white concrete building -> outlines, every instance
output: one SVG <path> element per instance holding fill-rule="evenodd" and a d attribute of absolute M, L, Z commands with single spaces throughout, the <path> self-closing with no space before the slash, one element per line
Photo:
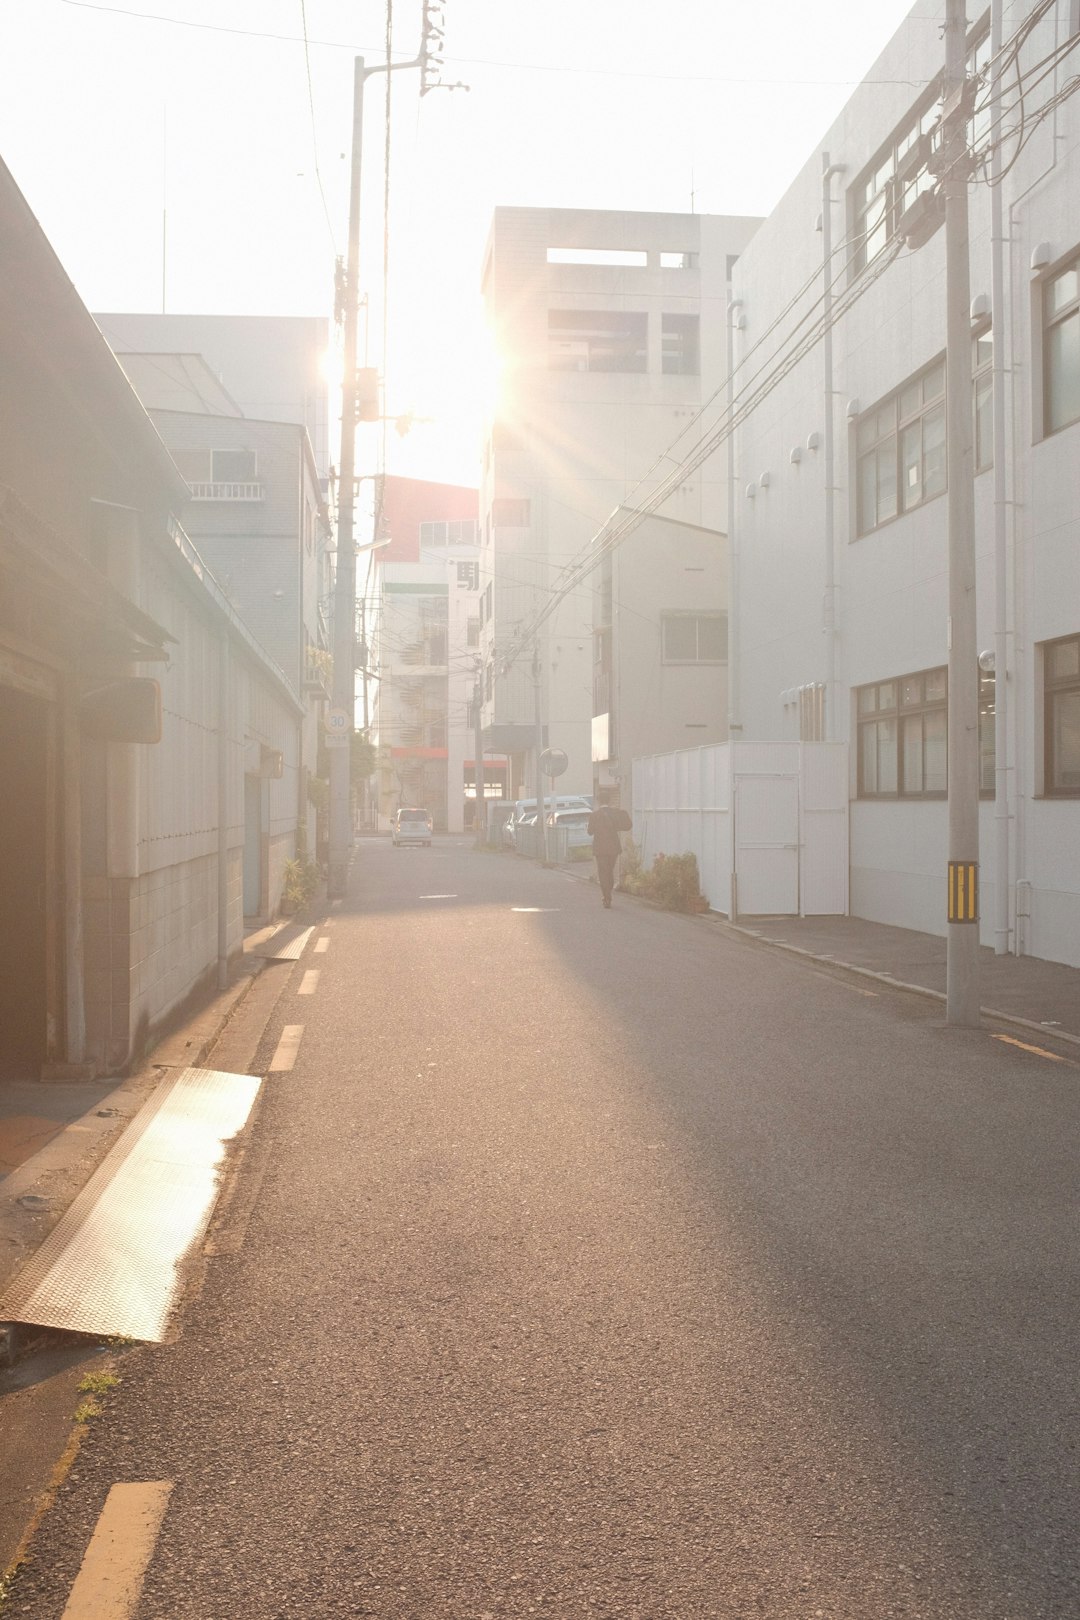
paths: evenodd
<path fill-rule="evenodd" d="M 486 434 L 481 502 L 482 649 L 485 669 L 484 737 L 512 755 L 512 793 L 532 792 L 537 679 L 532 648 L 522 649 L 522 634 L 616 507 L 641 508 L 671 467 L 660 458 L 725 378 L 725 308 L 732 265 L 754 233 L 756 219 L 500 207 L 495 213 L 483 270 L 483 294 L 502 368 L 498 406 Z M 567 753 L 569 764 L 559 789 L 629 800 L 632 755 L 718 740 L 726 735 L 726 573 L 724 550 L 726 467 L 716 457 L 669 495 L 659 514 L 573 586 L 538 634 L 538 674 L 545 741 Z"/>
<path fill-rule="evenodd" d="M 475 489 L 388 476 L 384 479 L 380 505 L 382 538 L 389 543 L 373 553 L 373 587 L 365 603 L 367 680 L 374 687 L 373 728 L 379 751 L 378 822 L 385 829 L 395 811 L 402 806 L 423 806 L 432 812 L 436 829 L 459 833 L 470 819 L 475 792 L 472 704 L 478 676 L 480 578 Z M 497 772 L 489 765 L 488 797 L 500 784 Z"/>
<path fill-rule="evenodd" d="M 850 889 L 853 914 L 940 934 L 946 919 L 946 668 L 948 656 L 947 481 L 951 477 L 944 420 L 945 244 L 942 229 L 911 248 L 913 225 L 932 207 L 943 51 L 941 0 L 921 0 L 735 267 L 740 400 L 749 413 L 736 435 L 734 705 L 746 739 L 826 738 L 850 742 Z M 1071 0 L 1039 7 L 1024 0 L 1003 7 L 1005 49 L 1036 10 L 1042 13 L 1008 70 L 1000 123 L 988 107 L 989 14 L 980 14 L 969 34 L 969 68 L 977 78 L 970 139 L 983 153 L 1001 135 L 1004 294 L 992 309 L 991 190 L 981 161 L 970 186 L 973 396 L 979 650 L 1006 649 L 980 683 L 982 941 L 1080 966 L 1080 165 L 1080 98 L 1067 99 L 1080 58 L 1080 15 Z M 823 244 L 830 233 L 834 250 L 829 278 L 838 315 L 832 334 L 832 377 L 820 340 L 784 375 L 784 359 L 822 311 Z M 1003 366 L 1004 492 L 995 489 L 992 389 L 994 347 Z M 1007 819 L 1007 862 L 995 860 L 995 815 Z M 1003 753 L 1008 791 L 995 808 L 995 766 Z M 995 902 L 1007 890 L 1009 924 L 995 935 Z M 822 169 L 839 165 L 824 204 Z M 826 468 L 830 409 L 836 469 Z"/>

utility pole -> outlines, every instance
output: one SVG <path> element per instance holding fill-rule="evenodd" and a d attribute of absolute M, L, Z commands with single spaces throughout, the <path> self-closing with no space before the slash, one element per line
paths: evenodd
<path fill-rule="evenodd" d="M 482 705 L 483 695 L 482 668 L 478 659 L 473 701 L 474 737 L 474 777 L 475 799 L 474 824 L 475 844 L 478 849 L 484 846 L 486 827 L 486 810 L 482 728 Z"/>
<path fill-rule="evenodd" d="M 534 650 L 533 674 L 534 678 L 534 710 L 535 732 L 534 746 L 535 762 L 535 782 L 537 813 L 537 854 L 545 866 L 549 864 L 542 766 L 541 761 L 544 748 L 542 717 L 541 667 L 538 642 Z"/>
<path fill-rule="evenodd" d="M 370 76 L 420 67 L 422 96 L 434 88 L 468 88 L 456 85 L 441 86 L 429 76 L 441 63 L 440 49 L 443 36 L 441 0 L 424 0 L 420 51 L 414 59 L 396 63 L 389 61 L 367 69 L 363 57 L 355 58 L 348 240 L 344 279 L 342 425 L 339 466 L 337 571 L 335 572 L 332 707 L 349 715 L 345 737 L 330 753 L 329 854 L 328 895 L 340 899 L 345 893 L 353 836 L 351 809 L 351 737 L 355 728 L 356 604 L 356 552 L 354 536 L 354 514 L 356 485 L 355 446 L 359 408 L 358 370 L 360 209 L 364 84 Z"/>
<path fill-rule="evenodd" d="M 352 841 L 351 792 L 351 739 L 355 724 L 356 556 L 354 536 L 355 456 L 358 408 L 357 371 L 359 300 L 360 199 L 364 86 L 367 75 L 362 56 L 354 62 L 354 92 L 348 237 L 344 301 L 344 356 L 341 442 L 338 489 L 338 523 L 334 610 L 332 707 L 347 713 L 350 719 L 344 739 L 330 739 L 337 744 L 330 753 L 329 858 L 328 895 L 339 899 L 345 894 Z"/>
<path fill-rule="evenodd" d="M 946 0 L 943 106 L 943 184 L 945 218 L 947 333 L 946 367 L 948 483 L 947 496 L 949 587 L 948 652 L 948 876 L 946 1020 L 952 1026 L 979 1027 L 980 1021 L 978 892 L 979 814 L 978 665 L 977 661 L 968 200 L 969 170 L 965 0 Z"/>

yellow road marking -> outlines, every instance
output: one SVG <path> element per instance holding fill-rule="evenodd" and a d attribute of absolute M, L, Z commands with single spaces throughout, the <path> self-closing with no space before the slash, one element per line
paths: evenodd
<path fill-rule="evenodd" d="M 270 1072 L 280 1072 L 290 1070 L 294 1067 L 305 1025 L 286 1025 L 270 1064 Z"/>
<path fill-rule="evenodd" d="M 1068 1059 L 1063 1056 L 1004 1034 L 996 1033 L 991 1037 L 998 1041 L 1011 1045 L 1035 1055 L 1041 1056 L 1055 1062 L 1068 1063 Z"/>
<path fill-rule="evenodd" d="M 61 1620 L 128 1620 L 135 1610 L 173 1486 L 171 1481 L 116 1484 L 109 1491 Z"/>

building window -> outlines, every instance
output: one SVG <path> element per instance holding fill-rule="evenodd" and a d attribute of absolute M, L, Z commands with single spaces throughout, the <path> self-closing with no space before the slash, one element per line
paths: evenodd
<path fill-rule="evenodd" d="M 531 508 L 529 499 L 497 498 L 492 501 L 491 512 L 491 520 L 495 527 L 515 527 L 526 528 L 531 524 Z"/>
<path fill-rule="evenodd" d="M 419 526 L 419 537 L 421 548 L 442 548 L 455 546 L 474 545 L 478 542 L 479 526 L 476 519 L 433 522 L 421 522 Z"/>
<path fill-rule="evenodd" d="M 211 482 L 216 483 L 253 483 L 257 477 L 257 460 L 255 451 L 244 449 L 211 450 Z"/>
<path fill-rule="evenodd" d="M 489 582 L 484 592 L 483 598 L 486 608 L 486 617 L 490 620 L 493 616 L 493 582 Z"/>
<path fill-rule="evenodd" d="M 943 667 L 857 688 L 856 693 L 858 744 L 858 796 L 862 798 L 941 798 L 947 793 L 947 669 Z M 992 797 L 995 786 L 995 675 L 979 673 L 979 794 Z"/>
<path fill-rule="evenodd" d="M 940 360 L 861 418 L 856 429 L 858 533 L 864 535 L 904 512 L 944 493 L 946 486 L 945 365 Z"/>
<path fill-rule="evenodd" d="M 466 635 L 466 644 L 470 649 L 479 647 L 481 621 L 479 617 L 470 616 L 467 620 Z"/>
<path fill-rule="evenodd" d="M 692 269 L 697 267 L 698 257 L 697 252 L 660 251 L 660 267 L 667 269 Z"/>
<path fill-rule="evenodd" d="M 1080 797 L 1080 634 L 1043 645 L 1045 749 L 1045 791 L 1048 795 Z"/>
<path fill-rule="evenodd" d="M 858 738 L 858 797 L 941 797 L 947 792 L 947 669 L 941 668 L 858 688 L 856 695 Z"/>
<path fill-rule="evenodd" d="M 856 179 L 849 192 L 851 211 L 852 270 L 856 275 L 869 265 L 895 236 L 901 219 L 923 193 L 934 188 L 938 180 L 930 170 L 930 159 L 940 144 L 942 78 L 938 75 L 909 116 Z M 989 61 L 989 34 L 984 21 L 970 41 L 966 67 L 970 76 L 983 73 Z M 989 130 L 989 102 L 984 96 L 984 105 L 969 123 L 967 135 L 969 145 L 974 148 L 984 140 Z"/>
<path fill-rule="evenodd" d="M 609 311 L 551 310 L 548 316 L 548 364 L 550 369 L 583 372 L 643 373 L 647 370 L 647 316 L 643 313 Z"/>
<path fill-rule="evenodd" d="M 1050 279 L 1044 289 L 1044 421 L 1046 433 L 1053 432 L 1080 419 L 1080 256 Z"/>
<path fill-rule="evenodd" d="M 662 642 L 662 659 L 665 664 L 717 664 L 727 660 L 727 615 L 721 614 L 670 613 L 661 616 Z"/>
<path fill-rule="evenodd" d="M 456 567 L 458 586 L 469 590 L 477 590 L 479 586 L 479 561 L 474 561 L 457 562 Z"/>
<path fill-rule="evenodd" d="M 974 466 L 977 473 L 989 469 L 993 463 L 993 393 L 992 332 L 987 328 L 972 337 L 973 405 L 973 440 Z"/>
<path fill-rule="evenodd" d="M 662 316 L 662 370 L 665 375 L 698 375 L 700 370 L 699 353 L 699 317 L 695 314 L 668 314 Z"/>

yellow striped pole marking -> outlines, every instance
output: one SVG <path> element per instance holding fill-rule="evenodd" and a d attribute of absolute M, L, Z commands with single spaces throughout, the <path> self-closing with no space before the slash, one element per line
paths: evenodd
<path fill-rule="evenodd" d="M 116 1484 L 110 1490 L 63 1613 L 62 1620 L 127 1620 L 134 1614 L 173 1486 L 171 1481 Z"/>
<path fill-rule="evenodd" d="M 948 861 L 948 897 L 947 920 L 951 923 L 977 922 L 979 918 L 978 905 L 978 862 Z"/>

